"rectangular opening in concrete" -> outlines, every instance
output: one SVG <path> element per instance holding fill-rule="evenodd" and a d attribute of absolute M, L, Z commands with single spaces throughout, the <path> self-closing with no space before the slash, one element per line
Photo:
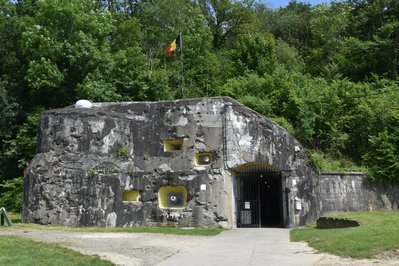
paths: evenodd
<path fill-rule="evenodd" d="M 164 150 L 165 152 L 182 151 L 183 149 L 183 145 L 184 143 L 182 139 L 169 139 L 164 141 Z"/>
<path fill-rule="evenodd" d="M 211 153 L 197 153 L 199 154 L 195 154 L 195 158 L 194 162 L 196 166 L 208 166 L 212 164 L 213 158 L 213 154 Z"/>
<path fill-rule="evenodd" d="M 139 202 L 140 198 L 140 191 L 135 189 L 131 189 L 133 190 L 124 190 L 122 194 L 122 200 L 125 202 Z"/>
<path fill-rule="evenodd" d="M 158 202 L 159 208 L 164 209 L 181 209 L 186 207 L 187 205 L 187 191 L 185 187 L 183 186 L 164 186 L 159 188 L 158 195 Z"/>
<path fill-rule="evenodd" d="M 238 227 L 284 227 L 283 215 L 282 194 L 281 173 L 275 173 L 261 172 L 255 173 L 241 173 L 236 175 L 238 179 L 238 199 L 237 203 L 238 213 Z"/>

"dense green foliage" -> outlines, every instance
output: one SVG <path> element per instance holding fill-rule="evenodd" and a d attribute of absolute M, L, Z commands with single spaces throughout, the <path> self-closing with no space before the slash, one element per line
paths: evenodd
<path fill-rule="evenodd" d="M 78 0 L 74 1 L 54 0 L 0 0 L 0 185 L 1 197 L 11 190 L 10 184 L 18 184 L 19 178 L 34 154 L 38 114 L 43 110 L 67 106 L 82 98 L 95 101 L 154 100 L 228 95 L 283 125 L 308 148 L 320 154 L 313 157 L 315 163 L 325 157 L 337 161 L 346 168 L 354 164 L 369 169 L 373 178 L 399 182 L 399 6 L 397 0 L 352 0 L 315 6 L 293 1 L 286 8 L 272 9 L 253 0 L 175 0 L 132 1 L 110 0 Z M 183 56 L 178 52 L 172 57 L 166 57 L 166 47 L 181 31 L 183 38 Z"/>
<path fill-rule="evenodd" d="M 12 210 L 20 210 L 22 205 L 23 197 L 23 177 L 19 177 L 17 178 L 12 179 L 8 180 L 5 180 L 1 185 L 0 183 L 0 188 L 2 192 L 0 199 L 0 206 L 7 206 L 7 209 Z"/>
<path fill-rule="evenodd" d="M 361 226 L 357 227 L 334 229 L 317 229 L 314 225 L 301 229 L 294 229 L 290 232 L 292 241 L 304 241 L 308 242 L 310 246 L 321 252 L 328 252 L 342 257 L 363 258 L 374 258 L 382 253 L 395 254 L 399 246 L 399 228 L 397 225 L 399 221 L 399 212 L 357 212 L 355 213 L 343 213 L 332 215 L 333 217 L 353 219 L 359 221 Z"/>
<path fill-rule="evenodd" d="M 41 243 L 30 240 L 12 236 L 0 236 L 0 248 L 2 251 L 0 254 L 0 260 L 3 265 L 45 265 L 51 266 L 52 265 L 57 265 L 61 266 L 65 265 L 105 265 L 110 266 L 115 264 L 108 261 L 102 260 L 97 256 L 82 255 L 81 253 L 64 248 L 57 245 L 46 243 Z"/>

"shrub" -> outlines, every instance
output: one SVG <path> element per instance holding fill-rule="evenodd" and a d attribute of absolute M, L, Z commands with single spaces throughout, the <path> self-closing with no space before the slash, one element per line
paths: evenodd
<path fill-rule="evenodd" d="M 5 208 L 6 210 L 16 212 L 21 212 L 22 208 L 23 198 L 23 184 L 24 180 L 23 177 L 19 177 L 10 180 L 6 180 L 3 184 L 0 184 L 0 190 L 1 194 L 0 199 L 0 206 Z"/>

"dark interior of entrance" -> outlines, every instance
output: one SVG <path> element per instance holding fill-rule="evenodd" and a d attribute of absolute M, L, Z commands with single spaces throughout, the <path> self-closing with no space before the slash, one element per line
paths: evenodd
<path fill-rule="evenodd" d="M 257 169 L 248 169 L 236 174 L 237 178 L 238 193 L 237 204 L 237 227 L 283 227 L 283 214 L 282 193 L 281 172 L 266 171 L 264 168 L 257 167 Z"/>

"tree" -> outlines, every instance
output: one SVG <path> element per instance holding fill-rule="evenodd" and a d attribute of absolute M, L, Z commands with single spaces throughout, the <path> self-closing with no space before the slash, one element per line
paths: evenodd
<path fill-rule="evenodd" d="M 5 88 L 7 83 L 0 80 L 0 142 L 0 150 L 2 146 L 5 139 L 9 139 L 12 135 L 13 129 L 14 129 L 17 116 L 18 112 L 18 104 L 8 94 Z"/>
<path fill-rule="evenodd" d="M 237 40 L 231 52 L 231 57 L 235 71 L 234 75 L 237 76 L 244 74 L 253 72 L 261 76 L 266 73 L 270 74 L 274 71 L 276 63 L 275 46 L 274 39 L 271 35 L 251 34 L 246 35 L 241 35 Z"/>
<path fill-rule="evenodd" d="M 328 75 L 333 77 L 337 72 L 337 57 L 343 44 L 348 31 L 348 27 L 350 27 L 349 20 L 350 5 L 343 3 L 333 3 L 329 6 L 322 4 L 315 7 L 311 12 L 310 27 L 312 38 L 310 43 L 311 49 L 309 50 L 305 59 L 307 64 L 307 68 L 310 73 L 314 75 Z"/>
<path fill-rule="evenodd" d="M 213 44 L 214 48 L 219 49 L 228 43 L 232 44 L 237 36 L 241 33 L 247 33 L 246 28 L 251 24 L 255 22 L 255 14 L 253 10 L 254 1 L 252 0 L 239 1 L 221 0 L 198 0 L 199 4 L 201 7 L 213 35 Z"/>
<path fill-rule="evenodd" d="M 0 151 L 2 155 L 0 158 L 0 183 L 5 179 L 6 179 L 8 175 L 12 175 L 13 166 L 15 170 L 16 164 L 12 161 L 8 161 L 4 156 L 6 149 L 6 142 L 11 140 L 14 136 L 13 135 L 14 131 L 15 131 L 18 112 L 18 105 L 13 99 L 9 97 L 5 88 L 6 83 L 0 81 Z"/>
<path fill-rule="evenodd" d="M 24 19 L 22 23 L 24 30 L 21 42 L 22 55 L 27 62 L 24 72 L 25 85 L 29 88 L 30 100 L 34 105 L 41 105 L 47 107 L 56 107 L 75 100 L 77 95 L 76 90 L 78 84 L 84 83 L 86 78 L 92 76 L 94 72 L 105 74 L 109 66 L 109 37 L 114 28 L 111 14 L 107 12 L 97 12 L 93 2 L 80 0 L 81 1 L 66 2 L 58 0 L 37 1 L 37 11 L 33 17 Z M 27 92 L 23 90 L 20 97 Z"/>
<path fill-rule="evenodd" d="M 142 44 L 145 49 L 148 73 L 147 78 L 147 85 L 152 84 L 145 88 L 146 99 L 152 99 L 149 95 L 154 95 L 158 100 L 161 95 L 170 98 L 176 98 L 181 97 L 182 86 L 184 86 L 183 91 L 185 97 L 195 97 L 209 95 L 213 95 L 217 78 L 220 71 L 219 64 L 215 55 L 211 52 L 212 46 L 212 36 L 210 31 L 206 26 L 206 21 L 198 6 L 187 0 L 181 0 L 172 2 L 164 0 L 159 0 L 155 1 L 142 3 L 139 7 L 142 12 L 136 16 L 145 27 L 143 27 L 143 33 L 146 37 Z M 166 57 L 166 51 L 167 45 L 176 38 L 180 31 L 182 32 L 183 46 L 183 57 L 181 58 L 180 50 L 171 58 Z M 182 66 L 184 73 L 184 81 L 182 78 Z M 159 88 L 163 84 L 164 88 Z"/>
<path fill-rule="evenodd" d="M 294 0 L 289 2 L 288 6 L 284 8 L 281 8 L 274 12 L 267 8 L 261 5 L 258 5 L 257 12 L 261 25 L 260 27 L 266 29 L 275 36 L 276 39 L 281 39 L 290 45 L 294 47 L 303 54 L 307 50 L 311 37 L 310 28 L 311 8 L 310 4 L 303 3 L 299 2 L 299 3 Z"/>
<path fill-rule="evenodd" d="M 37 107 L 37 109 L 30 113 L 28 115 L 25 123 L 19 127 L 15 138 L 5 142 L 4 154 L 7 159 L 11 162 L 17 162 L 17 171 L 10 177 L 18 177 L 18 175 L 24 171 L 26 167 L 32 159 L 35 154 L 36 150 L 36 136 L 39 118 L 40 114 L 45 110 L 41 107 Z"/>
<path fill-rule="evenodd" d="M 366 138 L 363 150 L 362 159 L 366 165 L 370 168 L 371 172 L 375 178 L 381 179 L 386 181 L 395 182 L 399 181 L 399 104 L 399 85 L 386 80 L 377 80 L 373 85 L 378 88 L 379 93 L 374 93 L 364 99 L 359 109 L 359 116 L 368 118 L 366 125 L 362 125 L 362 129 L 366 131 Z"/>
<path fill-rule="evenodd" d="M 398 71 L 399 35 L 399 8 L 396 0 L 350 0 L 348 2 L 350 6 L 349 25 L 348 29 L 350 36 L 343 42 L 338 63 L 340 72 L 346 76 L 354 80 L 361 81 L 369 79 L 374 75 L 383 76 L 392 79 L 396 79 Z"/>
<path fill-rule="evenodd" d="M 23 177 L 20 177 L 9 180 L 4 181 L 6 182 L 1 182 L 0 185 L 1 198 L 0 199 L 0 206 L 5 206 L 7 210 L 20 213 L 22 211 L 23 195 L 23 185 L 24 181 Z"/>

